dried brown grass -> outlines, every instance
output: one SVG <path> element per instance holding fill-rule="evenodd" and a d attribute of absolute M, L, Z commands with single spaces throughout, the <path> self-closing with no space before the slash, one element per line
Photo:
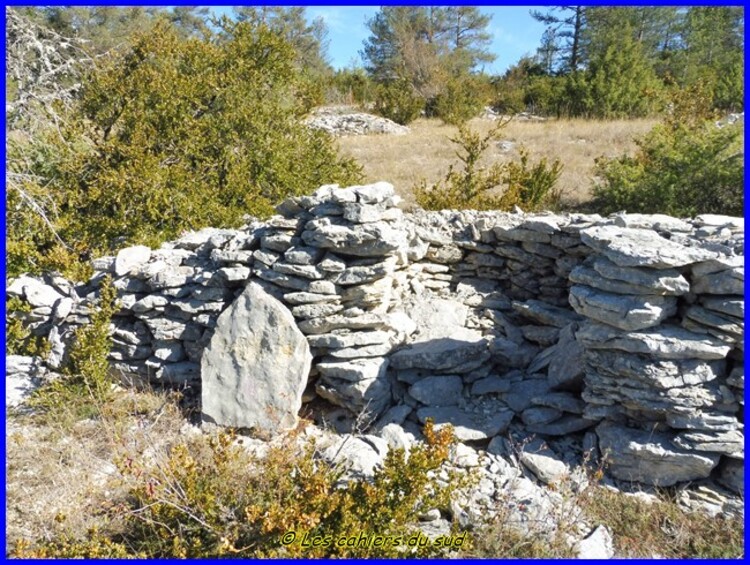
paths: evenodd
<path fill-rule="evenodd" d="M 6 543 L 11 544 L 17 539 L 52 539 L 63 533 L 82 538 L 91 527 L 102 525 L 111 506 L 122 501 L 127 490 L 115 463 L 118 457 L 133 457 L 163 449 L 166 444 L 180 437 L 180 431 L 185 421 L 173 395 L 151 391 L 120 390 L 109 403 L 101 406 L 97 417 L 80 420 L 71 424 L 69 420 L 50 418 L 45 414 L 30 415 L 6 413 Z"/>
<path fill-rule="evenodd" d="M 602 121 L 577 119 L 571 120 L 549 120 L 543 121 L 512 121 L 500 131 L 498 139 L 515 143 L 511 150 L 503 151 L 498 143 L 493 144 L 485 158 L 485 163 L 502 162 L 518 159 L 518 149 L 522 144 L 528 151 L 532 163 L 545 156 L 550 162 L 559 158 L 564 168 L 558 185 L 562 192 L 563 206 L 573 208 L 578 207 L 591 199 L 594 174 L 595 158 L 602 156 L 609 158 L 633 153 L 636 147 L 634 139 L 646 134 L 657 122 L 653 119 Z M 430 184 L 444 177 L 449 165 L 456 161 L 455 146 L 449 141 L 457 132 L 457 127 L 446 125 L 436 119 L 419 119 L 412 123 L 408 134 L 398 136 L 388 135 L 354 136 L 339 138 L 338 143 L 342 154 L 354 157 L 362 165 L 367 182 L 385 180 L 392 183 L 407 205 L 413 204 L 412 187 L 423 178 Z M 470 126 L 485 134 L 496 123 L 490 120 L 478 118 L 470 121 Z"/>

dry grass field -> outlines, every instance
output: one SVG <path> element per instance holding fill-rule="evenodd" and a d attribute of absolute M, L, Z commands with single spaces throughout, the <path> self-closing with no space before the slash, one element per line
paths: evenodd
<path fill-rule="evenodd" d="M 527 121 L 513 120 L 498 133 L 498 141 L 492 145 L 486 157 L 487 162 L 514 160 L 518 158 L 518 149 L 521 145 L 527 149 L 532 163 L 545 156 L 551 162 L 559 158 L 564 167 L 558 185 L 563 193 L 563 207 L 574 208 L 589 200 L 594 179 L 593 170 L 597 156 L 613 157 L 633 152 L 636 146 L 633 140 L 649 131 L 657 121 L 652 119 L 604 121 L 584 120 L 551 120 Z M 337 140 L 342 153 L 353 157 L 363 165 L 366 182 L 385 180 L 392 183 L 408 205 L 413 202 L 410 189 L 423 178 L 432 183 L 443 177 L 449 165 L 457 160 L 455 154 L 457 146 L 449 141 L 457 132 L 457 127 L 446 125 L 438 119 L 420 119 L 409 125 L 411 131 L 404 135 L 378 135 L 342 137 Z M 473 128 L 485 134 L 496 123 L 488 119 L 476 118 L 469 123 Z M 501 141 L 509 141 L 514 144 L 510 150 L 501 148 Z"/>

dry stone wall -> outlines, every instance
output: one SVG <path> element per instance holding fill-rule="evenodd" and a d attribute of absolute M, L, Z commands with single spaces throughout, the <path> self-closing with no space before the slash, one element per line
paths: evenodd
<path fill-rule="evenodd" d="M 314 195 L 284 201 L 273 219 L 237 230 L 206 229 L 188 234 L 155 250 L 137 246 L 93 262 L 97 272 L 87 284 L 73 285 L 59 276 L 21 277 L 11 282 L 6 293 L 26 299 L 33 308 L 25 317 L 37 334 L 48 336 L 53 349 L 43 365 L 33 365 L 39 376 L 63 366 L 75 329 L 86 322 L 104 276 L 113 276 L 122 306 L 113 321 L 112 369 L 125 378 L 198 388 L 203 374 L 203 403 L 209 419 L 223 425 L 253 427 L 269 433 L 293 427 L 300 402 L 318 396 L 341 408 L 344 422 L 383 431 L 392 423 L 415 435 L 426 418 L 453 425 L 460 440 L 488 442 L 487 452 L 500 449 L 509 426 L 549 438 L 583 434 L 587 445 L 597 444 L 615 478 L 663 486 L 713 475 L 735 490 L 741 490 L 743 462 L 744 225 L 741 219 L 706 214 L 687 221 L 660 215 L 619 214 L 604 219 L 598 215 L 456 211 L 402 213 L 391 184 L 380 183 L 356 187 L 323 186 Z M 28 359 L 9 359 L 9 370 L 29 367 Z"/>

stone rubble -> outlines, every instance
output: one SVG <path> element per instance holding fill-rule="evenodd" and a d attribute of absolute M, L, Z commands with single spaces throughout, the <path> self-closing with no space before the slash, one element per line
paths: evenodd
<path fill-rule="evenodd" d="M 566 459 L 570 442 L 600 450 L 614 479 L 663 486 L 698 480 L 716 480 L 735 492 L 742 489 L 744 427 L 741 410 L 744 402 L 744 225 L 741 219 L 706 215 L 691 220 L 639 214 L 598 215 L 476 211 L 402 212 L 392 185 L 383 182 L 355 187 L 323 186 L 310 196 L 291 198 L 278 206 L 278 216 L 234 230 L 202 229 L 151 250 L 137 246 L 94 261 L 95 274 L 87 283 L 75 285 L 54 274 L 18 277 L 7 286 L 6 293 L 28 302 L 31 311 L 14 313 L 37 335 L 48 337 L 52 350 L 41 366 L 54 372 L 64 364 L 75 330 L 89 320 L 105 275 L 113 278 L 121 307 L 112 321 L 111 371 L 127 382 L 153 382 L 202 390 L 204 418 L 220 425 L 260 428 L 271 434 L 293 427 L 302 400 L 333 403 L 340 432 L 369 432 L 385 445 L 406 447 L 419 440 L 421 427 L 430 418 L 439 426 L 451 424 L 464 447 L 456 462 L 460 468 L 479 466 L 488 482 L 476 495 L 486 502 L 532 500 L 533 512 L 513 514 L 523 524 L 536 514 L 543 524 L 551 511 L 536 485 L 566 478 L 577 462 Z M 360 433 L 341 452 L 367 453 L 359 471 L 366 474 L 383 452 Z M 530 445 L 510 471 L 504 443 L 510 434 Z M 8 376 L 25 373 L 30 362 L 17 361 Z M 241 403 L 236 391 L 241 389 L 260 404 Z M 252 333 L 258 344 L 236 346 Z M 271 408 L 271 419 L 258 413 Z"/>
<path fill-rule="evenodd" d="M 334 136 L 361 135 L 383 134 L 404 135 L 410 131 L 408 127 L 396 123 L 386 118 L 356 111 L 351 108 L 324 107 L 315 110 L 304 122 L 308 127 L 325 131 Z"/>

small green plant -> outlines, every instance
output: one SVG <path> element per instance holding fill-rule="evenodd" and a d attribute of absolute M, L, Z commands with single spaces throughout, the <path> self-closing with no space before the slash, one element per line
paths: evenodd
<path fill-rule="evenodd" d="M 92 313 L 90 323 L 79 328 L 76 332 L 69 360 L 63 371 L 63 378 L 55 380 L 46 386 L 38 389 L 29 401 L 30 405 L 57 416 L 72 415 L 74 420 L 95 416 L 98 412 L 101 405 L 111 398 L 112 384 L 109 374 L 109 364 L 108 357 L 112 343 L 109 328 L 111 318 L 118 308 L 116 297 L 117 292 L 110 278 L 106 278 L 101 284 L 99 308 Z"/>
<path fill-rule="evenodd" d="M 520 159 L 516 162 L 507 163 L 507 170 L 504 180 L 508 187 L 508 191 L 518 195 L 522 207 L 527 210 L 538 210 L 541 206 L 554 207 L 559 203 L 561 193 L 554 189 L 562 172 L 562 165 L 557 158 L 550 166 L 546 158 L 541 158 L 536 164 L 530 165 L 527 149 L 519 148 Z"/>
<path fill-rule="evenodd" d="M 450 493 L 465 482 L 453 475 L 446 485 L 439 484 L 434 473 L 446 460 L 455 439 L 449 426 L 436 431 L 429 422 L 424 429 L 426 443 L 413 446 L 408 454 L 401 450 L 392 450 L 371 479 L 342 480 L 347 469 L 332 467 L 317 456 L 314 444 L 309 444 L 297 455 L 287 448 L 273 447 L 263 459 L 255 459 L 238 443 L 235 434 L 223 432 L 213 437 L 204 436 L 179 442 L 164 459 L 146 461 L 124 457 L 119 463 L 120 470 L 132 486 L 127 504 L 119 506 L 118 533 L 93 532 L 87 539 L 74 541 L 67 538 L 33 544 L 23 541 L 16 545 L 15 557 L 65 556 L 102 556 L 181 557 L 396 557 L 410 554 L 437 555 L 442 550 L 428 546 L 411 548 L 405 545 L 337 544 L 341 536 L 377 535 L 404 536 L 413 533 L 419 514 L 429 508 L 447 508 Z M 302 539 L 324 540 L 318 545 L 304 545 Z"/>
<path fill-rule="evenodd" d="M 553 190 L 563 168 L 557 159 L 550 167 L 545 158 L 535 165 L 529 166 L 527 151 L 521 150 L 521 160 L 517 163 L 494 163 L 487 167 L 480 166 L 479 161 L 501 129 L 509 122 L 501 121 L 485 135 L 472 130 L 465 124 L 459 126 L 458 135 L 450 140 L 461 147 L 456 153 L 463 166 L 459 171 L 451 164 L 445 178 L 429 188 L 424 180 L 413 188 L 417 204 L 427 210 L 458 209 L 497 210 L 509 210 L 518 205 L 527 209 L 537 209 L 542 206 L 553 206 L 559 198 L 559 193 Z M 498 195 L 498 190 L 504 185 L 504 190 Z"/>
<path fill-rule="evenodd" d="M 16 296 L 6 299 L 6 355 L 20 355 L 45 357 L 49 351 L 50 344 L 43 336 L 35 336 L 23 320 L 24 314 L 28 313 L 32 310 L 31 305 L 20 298 Z"/>
<path fill-rule="evenodd" d="M 488 97 L 486 93 L 486 86 L 469 76 L 455 77 L 447 82 L 444 89 L 435 99 L 434 108 L 435 115 L 448 124 L 457 125 L 464 123 L 470 119 L 478 116 L 482 109 Z"/>
<path fill-rule="evenodd" d="M 416 119 L 420 114 L 424 107 L 424 99 L 414 92 L 410 82 L 403 80 L 397 80 L 386 84 L 382 84 L 377 87 L 375 94 L 375 112 L 380 115 L 402 125 L 406 125 Z"/>

